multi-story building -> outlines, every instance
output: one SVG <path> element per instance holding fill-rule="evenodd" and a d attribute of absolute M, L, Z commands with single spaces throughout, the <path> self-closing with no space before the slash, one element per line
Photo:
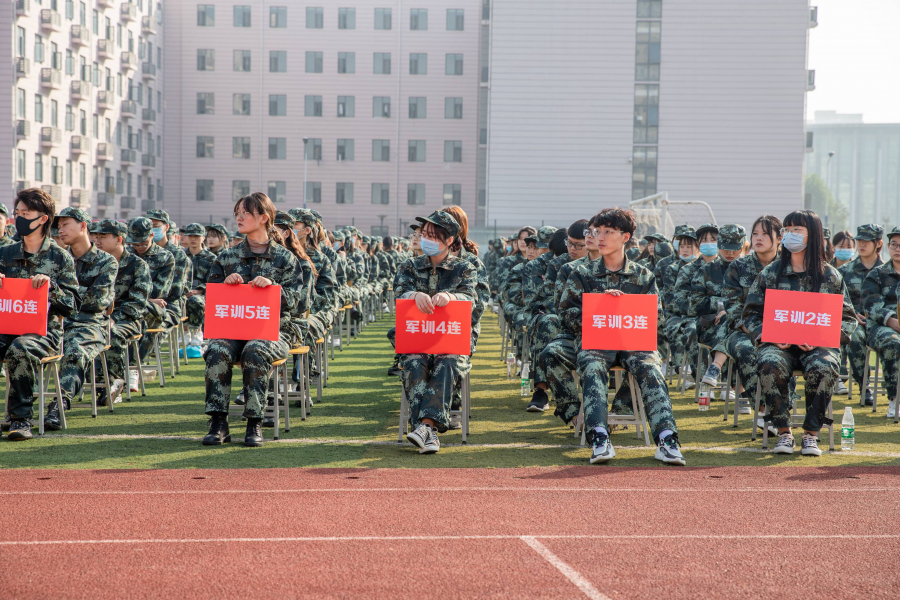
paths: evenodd
<path fill-rule="evenodd" d="M 14 117 L 10 142 L 12 166 L 0 184 L 11 191 L 31 187 L 42 187 L 55 198 L 58 210 L 68 205 L 88 208 L 95 217 L 127 218 L 139 214 L 162 197 L 161 108 L 163 93 L 161 65 L 163 51 L 160 24 L 161 1 L 146 0 L 13 0 L 6 11 L 0 11 L 0 26 L 13 34 L 13 59 L 0 66 L 0 78 L 13 93 L 0 99 L 0 108 Z"/>
<path fill-rule="evenodd" d="M 168 160 L 164 183 L 167 193 L 165 206 L 177 221 L 224 222 L 234 227 L 233 203 L 249 191 L 263 190 L 282 208 L 306 205 L 321 212 L 328 228 L 352 224 L 368 234 L 403 233 L 414 217 L 456 203 L 475 216 L 478 196 L 479 110 L 483 64 L 478 55 L 483 31 L 482 0 L 424 0 L 414 4 L 373 0 L 288 2 L 283 0 L 204 0 L 172 4 L 163 16 L 167 33 L 164 155 Z"/>

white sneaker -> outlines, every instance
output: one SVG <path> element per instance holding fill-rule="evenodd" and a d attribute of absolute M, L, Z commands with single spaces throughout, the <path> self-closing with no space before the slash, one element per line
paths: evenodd
<path fill-rule="evenodd" d="M 145 383 L 154 381 L 157 378 L 158 374 L 156 369 L 143 369 L 143 376 Z"/>
<path fill-rule="evenodd" d="M 426 441 L 430 432 L 430 428 L 424 424 L 420 424 L 417 428 L 407 434 L 407 440 L 417 446 L 420 450 L 425 447 Z"/>
<path fill-rule="evenodd" d="M 135 370 L 130 370 L 129 375 L 129 387 L 131 392 L 140 392 L 139 382 L 139 373 Z"/>
<path fill-rule="evenodd" d="M 203 345 L 204 338 L 202 334 L 198 332 L 192 337 L 190 341 L 189 346 L 199 347 Z"/>
<path fill-rule="evenodd" d="M 761 417 L 757 419 L 757 427 L 762 430 L 765 429 L 765 420 Z M 778 430 L 771 424 L 768 426 L 769 434 L 774 436 L 778 435 Z"/>
<path fill-rule="evenodd" d="M 750 406 L 748 401 L 741 401 L 738 405 L 737 410 L 738 414 L 743 415 L 747 415 L 752 414 L 752 410 Z"/>
<path fill-rule="evenodd" d="M 449 424 L 449 430 L 458 430 L 462 429 L 462 414 L 454 413 L 450 415 Z"/>
<path fill-rule="evenodd" d="M 845 396 L 849 394 L 848 388 L 842 380 L 838 380 L 834 388 L 833 394 L 838 395 Z"/>
<path fill-rule="evenodd" d="M 730 401 L 734 401 L 736 397 L 735 394 L 734 390 L 728 390 L 727 394 L 728 398 Z M 724 401 L 726 398 L 726 390 L 722 389 L 720 393 L 720 399 Z"/>
<path fill-rule="evenodd" d="M 604 463 L 615 457 L 615 452 L 609 437 L 606 433 L 595 433 L 592 445 L 592 454 L 590 458 L 590 464 Z"/>
<path fill-rule="evenodd" d="M 778 441 L 773 450 L 773 454 L 793 454 L 795 445 L 794 435 L 789 432 L 780 435 Z"/>
<path fill-rule="evenodd" d="M 896 416 L 896 400 L 891 400 L 889 403 L 886 417 L 889 418 L 895 418 Z"/>
<path fill-rule="evenodd" d="M 817 436 L 804 433 L 802 437 L 801 446 L 802 446 L 801 455 L 810 456 L 821 456 L 822 452 L 818 445 Z"/>
<path fill-rule="evenodd" d="M 341 347 L 341 340 L 338 338 L 333 338 L 332 341 L 332 345 L 335 347 Z"/>
<path fill-rule="evenodd" d="M 122 402 L 122 393 L 125 384 L 124 380 L 120 379 L 115 379 L 112 384 L 109 394 L 113 404 Z"/>
<path fill-rule="evenodd" d="M 684 374 L 684 383 L 685 383 L 684 387 L 685 391 L 689 390 L 694 389 L 696 385 L 694 380 L 690 374 Z"/>
<path fill-rule="evenodd" d="M 419 454 L 428 454 L 437 453 L 440 449 L 440 443 L 435 429 L 428 428 L 427 437 L 423 446 L 419 450 Z"/>
<path fill-rule="evenodd" d="M 668 464 L 686 465 L 685 459 L 680 451 L 677 439 L 673 433 L 659 440 L 658 447 L 654 457 L 655 459 Z"/>

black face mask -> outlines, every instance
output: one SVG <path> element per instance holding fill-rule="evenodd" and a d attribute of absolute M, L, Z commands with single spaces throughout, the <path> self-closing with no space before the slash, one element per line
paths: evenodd
<path fill-rule="evenodd" d="M 40 215 L 32 220 L 18 215 L 15 220 L 15 225 L 17 233 L 20 238 L 24 238 L 34 232 L 32 225 L 41 218 L 42 215 Z"/>

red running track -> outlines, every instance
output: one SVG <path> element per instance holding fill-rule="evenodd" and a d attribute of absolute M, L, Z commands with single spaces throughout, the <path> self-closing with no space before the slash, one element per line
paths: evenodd
<path fill-rule="evenodd" d="M 105 471 L 3 471 L 2 499 L 6 517 L 0 535 L 0 558 L 8 591 L 34 598 L 221 597 L 452 598 L 767 598 L 801 594 L 805 598 L 897 598 L 900 594 L 900 524 L 895 516 L 900 498 L 900 468 L 799 468 L 629 469 L 578 467 L 573 468 L 380 470 L 344 469 Z M 13 515 L 28 516 L 17 525 Z"/>

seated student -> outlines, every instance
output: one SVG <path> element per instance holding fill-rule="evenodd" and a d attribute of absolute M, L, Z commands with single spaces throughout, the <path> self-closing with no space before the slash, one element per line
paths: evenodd
<path fill-rule="evenodd" d="M 467 301 L 475 303 L 477 282 L 476 269 L 468 260 L 450 255 L 459 231 L 459 225 L 447 212 L 436 211 L 427 217 L 416 217 L 422 224 L 422 249 L 425 255 L 403 263 L 393 281 L 396 298 L 415 300 L 417 308 L 425 314 L 434 313 L 434 307 L 443 307 L 454 301 Z M 409 417 L 412 428 L 407 437 L 423 454 L 439 452 L 440 445 L 437 433 L 449 430 L 452 397 L 468 364 L 467 357 L 458 355 L 403 354 L 401 358 L 402 381 L 409 403 Z"/>
<path fill-rule="evenodd" d="M 229 241 L 230 247 L 235 247 L 242 243 L 245 237 L 241 232 L 236 230 L 231 232 L 229 236 Z"/>
<path fill-rule="evenodd" d="M 11 236 L 7 235 L 7 227 L 9 223 L 9 215 L 7 207 L 2 203 L 0 203 L 0 248 L 7 245 L 14 243 L 14 242 Z"/>
<path fill-rule="evenodd" d="M 821 455 L 817 440 L 818 432 L 827 421 L 825 415 L 839 371 L 839 349 L 801 345 L 762 343 L 758 347 L 758 373 L 762 392 L 772 425 L 778 429 L 779 439 L 773 453 L 792 454 L 795 446 L 791 426 L 789 381 L 794 369 L 802 369 L 805 381 L 806 413 L 803 425 L 802 455 Z M 822 224 L 817 215 L 809 210 L 791 212 L 784 220 L 783 238 L 781 256 L 762 270 L 748 293 L 742 316 L 743 321 L 753 342 L 761 342 L 765 293 L 769 289 L 835 294 L 842 294 L 844 298 L 841 322 L 841 344 L 848 342 L 858 323 L 846 287 L 838 271 L 824 262 L 824 240 Z"/>
<path fill-rule="evenodd" d="M 145 329 L 162 328 L 166 316 L 166 298 L 169 294 L 172 285 L 175 260 L 172 255 L 154 242 L 153 226 L 150 220 L 144 217 L 134 218 L 129 224 L 126 241 L 137 257 L 143 260 L 149 268 L 152 279 L 152 286 L 145 316 Z M 140 356 L 142 361 L 146 360 L 152 346 L 152 336 L 145 334 L 140 345 Z M 151 374 L 148 369 L 147 374 Z"/>
<path fill-rule="evenodd" d="M 0 288 L 5 278 L 31 279 L 33 289 L 49 286 L 49 303 L 47 335 L 27 334 L 20 335 L 0 334 L 0 360 L 7 360 L 7 384 L 9 392 L 7 406 L 10 422 L 8 439 L 12 441 L 30 440 L 36 379 L 41 373 L 40 360 L 46 357 L 56 355 L 61 351 L 63 334 L 62 319 L 76 313 L 79 287 L 72 256 L 50 241 L 49 233 L 55 210 L 54 199 L 46 192 L 35 187 L 18 191 L 14 205 L 15 225 L 20 241 L 0 247 Z"/>
<path fill-rule="evenodd" d="M 666 366 L 669 372 L 679 369 L 684 357 L 684 349 L 679 334 L 680 322 L 670 309 L 676 281 L 682 269 L 697 258 L 699 250 L 695 229 L 688 224 L 676 226 L 673 243 L 673 254 L 658 261 L 653 272 L 656 277 L 664 312 L 664 322 L 659 324 L 661 337 L 665 339 L 671 360 Z"/>
<path fill-rule="evenodd" d="M 854 256 L 856 248 L 856 242 L 852 234 L 848 231 L 839 231 L 833 236 L 832 241 L 834 252 L 834 258 L 831 264 L 838 269 L 852 260 Z"/>
<path fill-rule="evenodd" d="M 166 211 L 159 209 L 148 210 L 146 217 L 150 219 L 153 225 L 154 242 L 172 255 L 175 261 L 172 284 L 166 298 L 165 315 L 164 327 L 171 327 L 179 324 L 183 314 L 183 303 L 193 281 L 193 264 L 178 242 L 178 230 Z"/>
<path fill-rule="evenodd" d="M 582 381 L 585 424 L 592 447 L 591 464 L 606 462 L 616 455 L 609 438 L 607 419 L 608 372 L 611 367 L 620 365 L 633 374 L 640 388 L 650 428 L 658 447 L 654 458 L 665 463 L 684 465 L 685 460 L 679 449 L 677 430 L 665 380 L 661 370 L 661 361 L 658 352 L 589 350 L 581 348 L 583 293 L 602 293 L 617 296 L 625 294 L 658 294 L 655 278 L 650 270 L 626 258 L 624 247 L 636 228 L 634 212 L 620 208 L 609 208 L 600 212 L 591 222 L 599 231 L 597 244 L 601 258 L 576 268 L 569 277 L 559 307 L 559 314 L 566 328 L 576 339 L 578 371 Z"/>
<path fill-rule="evenodd" d="M 125 379 L 125 355 L 129 338 L 142 333 L 143 324 L 153 284 L 149 266 L 126 247 L 127 228 L 125 224 L 114 220 L 107 219 L 99 222 L 98 248 L 110 254 L 118 263 L 115 285 L 115 298 L 110 330 L 110 349 L 107 353 L 107 359 L 109 375 L 113 381 Z M 130 366 L 135 368 L 128 374 L 128 381 L 131 391 L 139 391 L 139 383 L 135 357 L 130 355 Z"/>
<path fill-rule="evenodd" d="M 228 233 L 224 226 L 219 224 L 205 226 L 206 234 L 206 246 L 208 250 L 216 256 L 218 256 L 222 251 L 228 247 Z"/>
<path fill-rule="evenodd" d="M 895 227 L 887 235 L 890 260 L 883 264 L 872 269 L 867 276 L 862 287 L 862 298 L 867 317 L 865 324 L 867 345 L 875 349 L 882 361 L 886 389 L 889 400 L 887 418 L 894 418 L 896 414 L 898 395 L 898 360 L 900 360 L 900 323 L 897 312 L 900 289 L 900 227 Z"/>
<path fill-rule="evenodd" d="M 291 345 L 299 340 L 299 333 L 291 318 L 293 307 L 309 301 L 300 293 L 304 279 L 299 262 L 289 250 L 282 245 L 282 238 L 274 226 L 276 210 L 266 193 L 256 192 L 243 197 L 235 204 L 234 211 L 239 230 L 247 237 L 239 246 L 226 250 L 218 256 L 211 270 L 207 284 L 248 285 L 261 288 L 276 285 L 281 285 L 280 328 L 278 341 L 217 339 L 210 339 L 205 357 L 206 371 L 206 414 L 210 416 L 210 430 L 202 441 L 202 445 L 220 445 L 231 441 L 227 418 L 230 400 L 233 366 L 239 361 L 242 367 L 244 393 L 246 401 L 243 414 L 247 419 L 244 446 L 257 447 L 263 445 L 262 428 L 272 362 L 287 357 Z"/>
<path fill-rule="evenodd" d="M 185 313 L 188 318 L 188 326 L 189 344 L 198 353 L 203 340 L 203 331 L 205 308 L 205 295 L 206 281 L 210 270 L 216 258 L 215 254 L 203 247 L 207 229 L 199 223 L 192 223 L 182 228 L 183 239 L 187 245 L 187 256 L 191 264 L 192 281 L 190 282 L 185 303 Z M 193 357 L 199 358 L 199 354 Z"/>

